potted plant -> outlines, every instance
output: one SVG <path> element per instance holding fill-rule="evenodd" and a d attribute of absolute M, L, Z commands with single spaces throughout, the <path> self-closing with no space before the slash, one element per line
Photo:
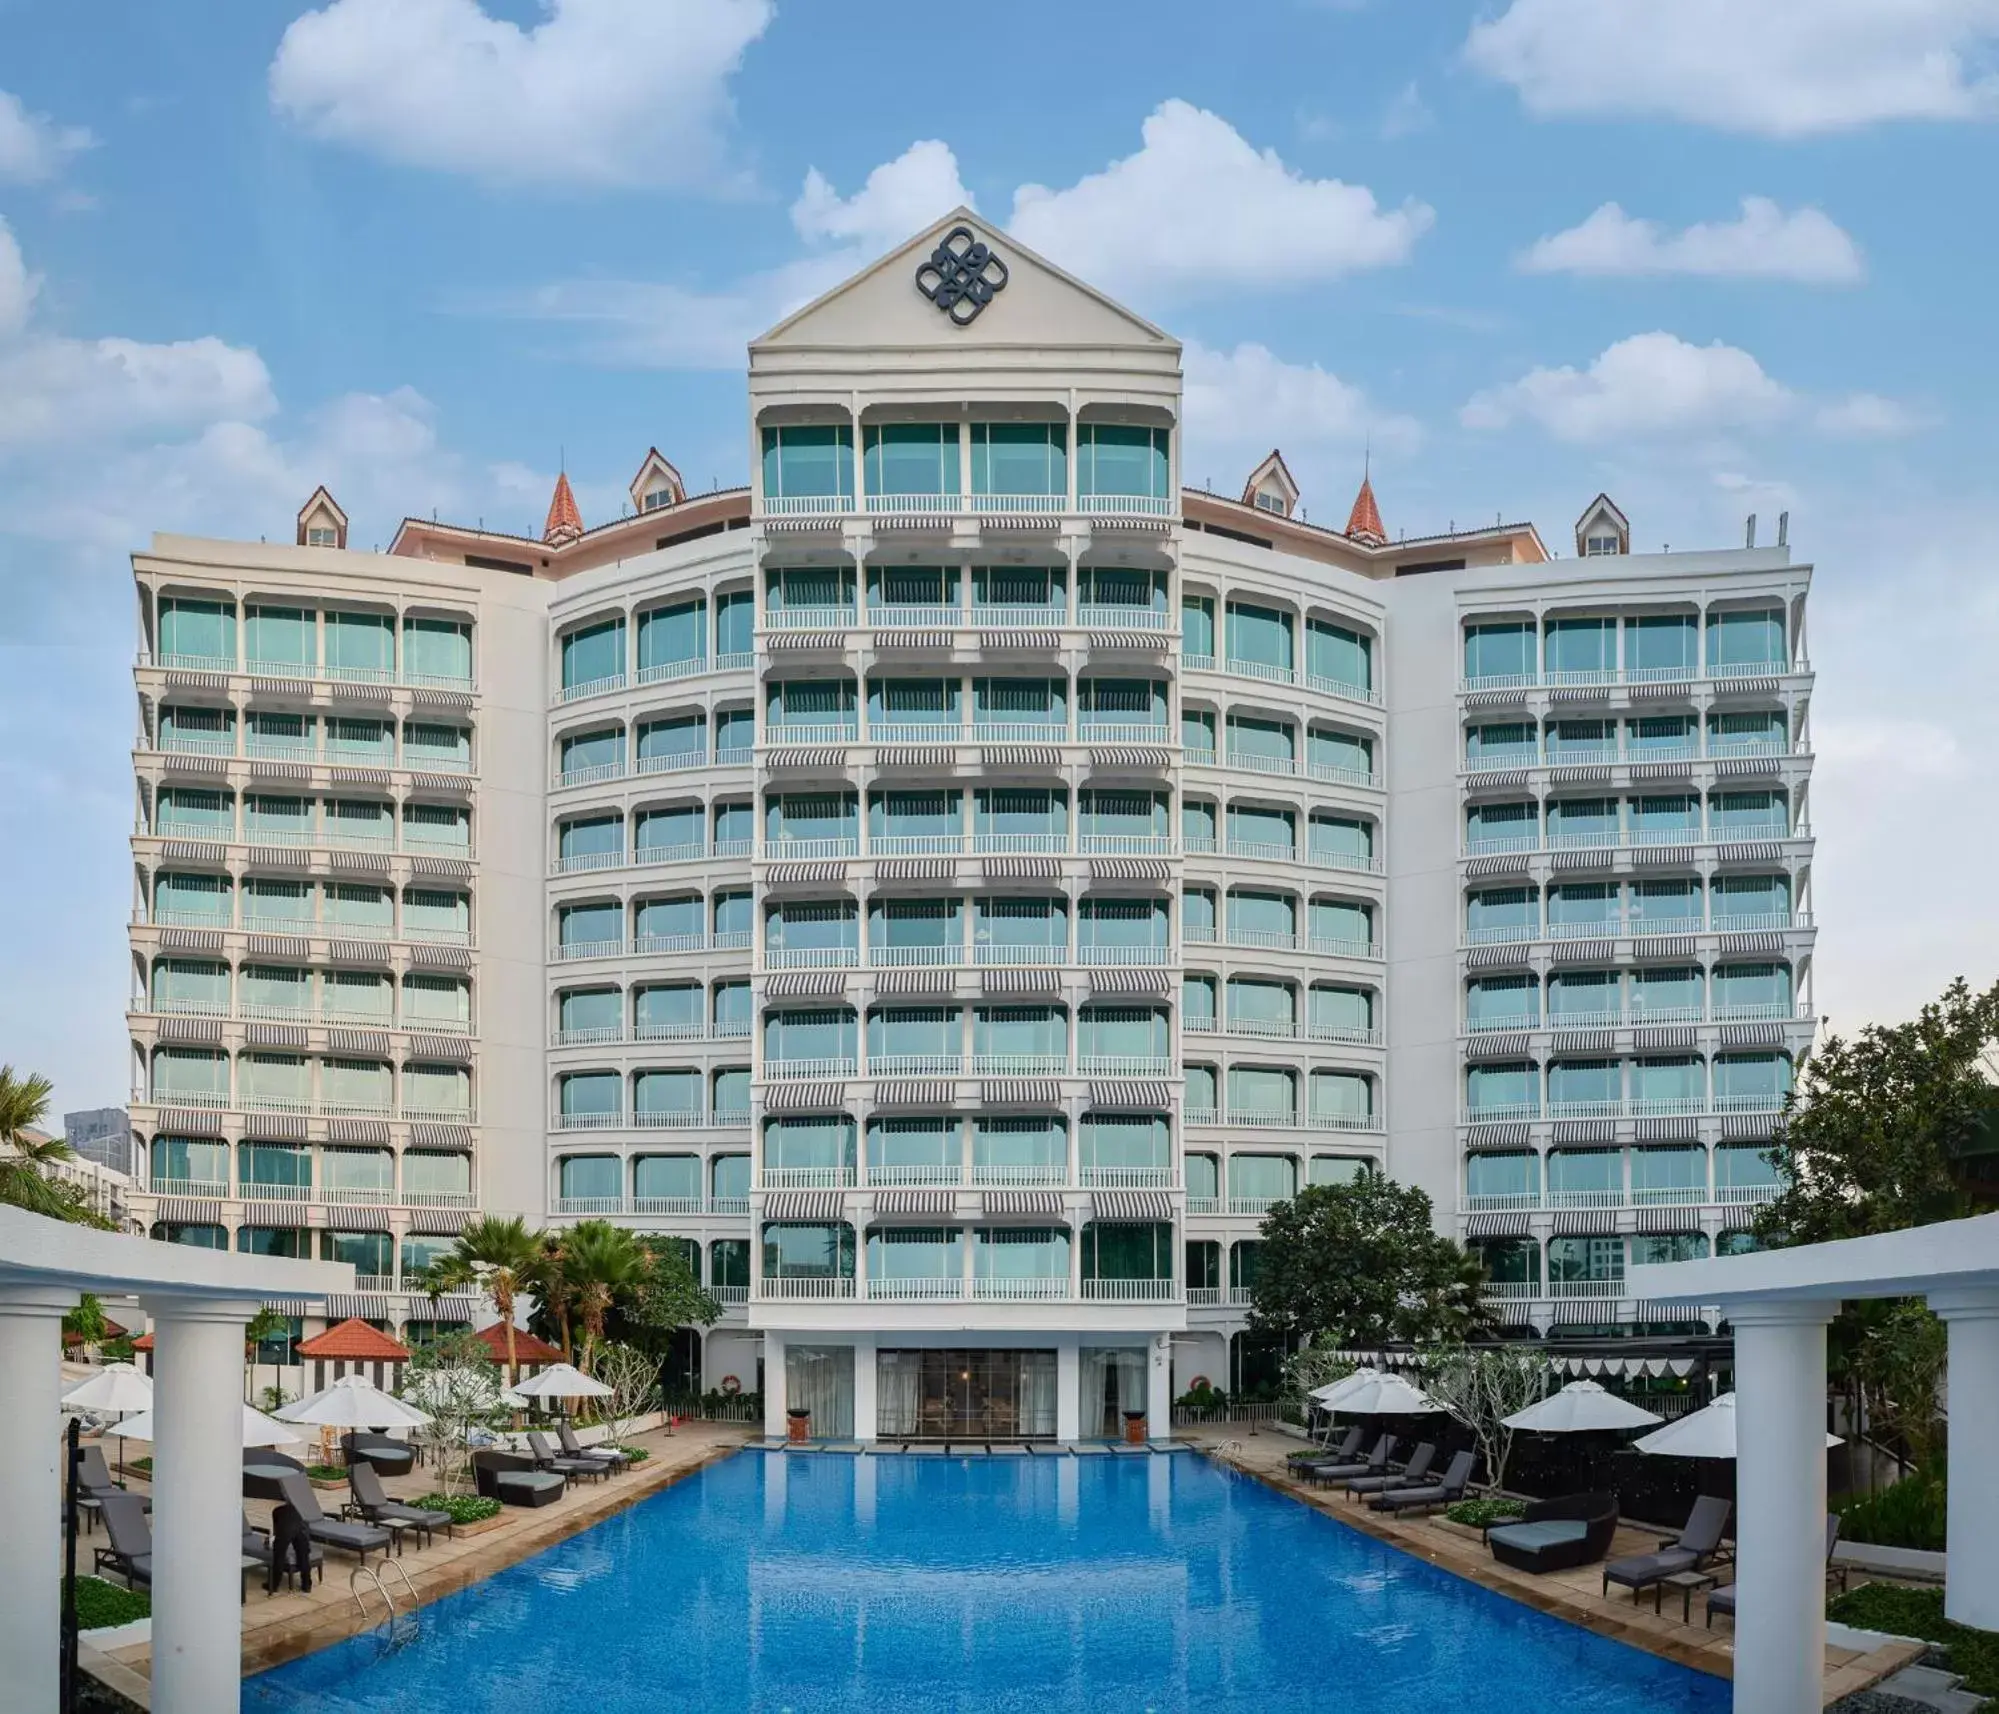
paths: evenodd
<path fill-rule="evenodd" d="M 1143 1410 L 1126 1409 L 1122 1413 L 1124 1422 L 1126 1443 L 1135 1446 L 1144 1446 L 1147 1440 L 1147 1413 Z"/>
<path fill-rule="evenodd" d="M 787 1441 L 792 1444 L 803 1444 L 809 1440 L 811 1412 L 808 1408 L 792 1407 L 787 1410 Z"/>

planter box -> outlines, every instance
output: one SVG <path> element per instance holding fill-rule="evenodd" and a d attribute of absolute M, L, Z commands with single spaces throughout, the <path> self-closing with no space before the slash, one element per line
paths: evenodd
<path fill-rule="evenodd" d="M 347 1492 L 349 1485 L 345 1478 L 331 1479 L 308 1477 L 309 1484 L 312 1488 L 323 1491 Z"/>
<path fill-rule="evenodd" d="M 504 1509 L 501 1513 L 476 1522 L 456 1525 L 451 1533 L 455 1539 L 464 1539 L 493 1532 L 503 1527 L 510 1521 Z"/>
<path fill-rule="evenodd" d="M 1835 1564 L 1903 1579 L 1941 1583 L 1945 1581 L 1946 1553 L 1909 1549 L 1842 1540 L 1837 1543 L 1833 1556 Z"/>

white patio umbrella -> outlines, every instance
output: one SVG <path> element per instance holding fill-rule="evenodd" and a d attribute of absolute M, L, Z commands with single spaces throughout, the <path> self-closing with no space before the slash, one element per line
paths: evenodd
<path fill-rule="evenodd" d="M 130 1362 L 117 1362 L 108 1365 L 61 1396 L 65 1409 L 96 1412 L 123 1417 L 148 1410 L 152 1404 L 153 1386 L 151 1378 Z M 121 1425 L 113 1433 L 120 1443 L 118 1461 L 123 1464 L 123 1439 L 143 1437 L 131 1435 L 129 1429 Z"/>
<path fill-rule="evenodd" d="M 1346 1376 L 1313 1390 L 1308 1396 L 1323 1409 L 1336 1410 L 1343 1408 L 1341 1401 L 1348 1395 L 1358 1391 L 1370 1381 L 1379 1378 L 1382 1371 L 1363 1365 Z"/>
<path fill-rule="evenodd" d="M 419 1427 L 431 1421 L 430 1415 L 413 1405 L 386 1393 L 359 1374 L 350 1374 L 304 1399 L 285 1406 L 275 1414 L 279 1421 L 349 1429 L 382 1429 Z"/>
<path fill-rule="evenodd" d="M 1503 1420 L 1504 1427 L 1540 1433 L 1574 1433 L 1628 1430 L 1658 1424 L 1664 1419 L 1610 1392 L 1594 1381 L 1581 1380 L 1569 1383 L 1550 1396 Z"/>
<path fill-rule="evenodd" d="M 515 1383 L 513 1391 L 530 1398 L 608 1397 L 614 1389 L 567 1363 L 560 1363 Z"/>
<path fill-rule="evenodd" d="M 1365 1384 L 1352 1390 L 1334 1408 L 1347 1413 L 1366 1415 L 1419 1415 L 1438 1411 L 1443 1408 L 1403 1376 L 1388 1373 L 1371 1375 Z"/>
<path fill-rule="evenodd" d="M 302 1437 L 294 1433 L 284 1424 L 244 1403 L 242 1410 L 242 1446 L 247 1449 L 272 1447 L 300 1443 Z M 121 1424 L 119 1432 L 124 1437 L 148 1441 L 155 1439 L 154 1414 L 148 1410 Z"/>
<path fill-rule="evenodd" d="M 1633 1443 L 1637 1452 L 1699 1458 L 1734 1459 L 1737 1455 L 1736 1395 L 1733 1391 L 1720 1395 L 1712 1404 L 1673 1422 Z M 1840 1436 L 1826 1435 L 1827 1448 L 1843 1444 Z"/>

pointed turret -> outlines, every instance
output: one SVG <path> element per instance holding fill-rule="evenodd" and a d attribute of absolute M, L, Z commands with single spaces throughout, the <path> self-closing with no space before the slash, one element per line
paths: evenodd
<path fill-rule="evenodd" d="M 1349 538 L 1364 545 L 1376 547 L 1385 546 L 1387 539 L 1371 483 L 1371 471 L 1364 473 L 1363 481 L 1353 505 L 1345 532 Z"/>
<path fill-rule="evenodd" d="M 563 546 L 578 539 L 583 532 L 583 523 L 565 471 L 558 475 L 545 522 L 543 542 L 552 546 Z"/>

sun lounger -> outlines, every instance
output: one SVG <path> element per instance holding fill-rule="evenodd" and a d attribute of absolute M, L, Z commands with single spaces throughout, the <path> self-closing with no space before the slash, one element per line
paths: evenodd
<path fill-rule="evenodd" d="M 80 1445 L 79 1450 L 78 1483 L 78 1507 L 85 1517 L 87 1530 L 93 1527 L 93 1520 L 99 1511 L 101 1498 L 106 1493 L 124 1493 L 112 1476 L 99 1445 Z M 141 1501 L 142 1512 L 150 1512 L 153 1504 L 148 1496 L 133 1496 Z"/>
<path fill-rule="evenodd" d="M 1366 1502 L 1372 1510 L 1397 1513 L 1433 1510 L 1455 1503 L 1464 1497 L 1475 1461 L 1475 1455 L 1468 1450 L 1455 1454 L 1443 1478 L 1437 1483 L 1415 1487 L 1392 1489 L 1369 1496 Z"/>
<path fill-rule="evenodd" d="M 1349 1496 L 1382 1492 L 1393 1488 L 1425 1485 L 1429 1477 L 1429 1471 L 1438 1450 L 1434 1443 L 1417 1444 L 1403 1470 L 1354 1478 L 1346 1485 Z"/>
<path fill-rule="evenodd" d="M 327 1517 L 308 1481 L 303 1474 L 288 1474 L 278 1483 L 284 1502 L 295 1510 L 305 1525 L 310 1539 L 326 1547 L 356 1554 L 364 1565 L 368 1551 L 388 1550 L 393 1540 L 392 1531 L 376 1525 Z"/>
<path fill-rule="evenodd" d="M 1364 1460 L 1346 1461 L 1313 1461 L 1296 1466 L 1297 1471 L 1308 1479 L 1317 1482 L 1346 1481 L 1357 1477 L 1386 1474 L 1390 1457 L 1396 1443 L 1394 1435 L 1383 1434 L 1378 1439 L 1371 1454 Z"/>
<path fill-rule="evenodd" d="M 538 1467 L 568 1476 L 585 1476 L 592 1480 L 602 1480 L 610 1471 L 603 1461 L 593 1458 L 575 1458 L 558 1455 L 544 1434 L 530 1430 L 527 1437 L 532 1454 Z"/>
<path fill-rule="evenodd" d="M 1338 1446 L 1334 1447 L 1330 1442 L 1304 1451 L 1288 1454 L 1287 1463 L 1293 1466 L 1315 1462 L 1350 1462 L 1359 1459 L 1368 1429 L 1366 1424 L 1356 1424 L 1350 1428 Z"/>
<path fill-rule="evenodd" d="M 364 1457 L 349 1468 L 349 1483 L 353 1499 L 342 1511 L 371 1524 L 397 1524 L 415 1529 L 426 1543 L 434 1538 L 435 1531 L 441 1527 L 451 1534 L 452 1520 L 449 1512 L 413 1506 L 390 1499 L 383 1488 L 377 1468 Z"/>
<path fill-rule="evenodd" d="M 1841 1520 L 1837 1514 L 1828 1514 L 1826 1522 L 1825 1546 L 1827 1578 L 1837 1582 L 1842 1592 L 1847 1586 L 1847 1571 L 1845 1567 L 1832 1565 L 1832 1557 L 1839 1539 Z M 1736 1614 L 1737 1585 L 1731 1584 L 1710 1590 L 1707 1596 L 1705 1624 L 1711 1628 L 1714 1615 L 1720 1613 L 1733 1620 Z"/>
<path fill-rule="evenodd" d="M 1585 1565 L 1604 1558 L 1614 1537 L 1619 1513 L 1615 1495 L 1606 1492 L 1579 1493 L 1531 1502 L 1520 1520 L 1494 1524 L 1485 1531 L 1486 1542 L 1495 1561 L 1534 1574 Z"/>
<path fill-rule="evenodd" d="M 1655 1588 L 1655 1607 L 1664 1577 L 1701 1569 L 1716 1555 L 1733 1506 L 1727 1499 L 1703 1495 L 1696 1502 L 1678 1539 L 1667 1548 L 1610 1561 L 1602 1568 L 1602 1594 L 1614 1584 L 1632 1589 L 1634 1604 L 1642 1588 Z"/>
<path fill-rule="evenodd" d="M 567 1479 L 565 1475 L 538 1469 L 532 1456 L 495 1449 L 483 1449 L 472 1454 L 475 1483 L 479 1495 L 517 1506 L 540 1507 L 554 1503 L 566 1491 Z"/>
<path fill-rule="evenodd" d="M 557 1438 L 563 1452 L 567 1457 L 596 1459 L 615 1471 L 622 1471 L 631 1461 L 626 1454 L 613 1446 L 585 1447 L 577 1438 L 573 1428 L 566 1420 L 557 1424 Z"/>
<path fill-rule="evenodd" d="M 255 1560 L 268 1576 L 272 1549 L 271 1531 L 254 1527 L 244 1515 L 241 1551 L 245 1558 Z M 317 1543 L 309 1543 L 308 1548 L 310 1565 L 315 1574 L 322 1572 L 324 1563 L 324 1548 Z M 295 1566 L 280 1568 L 288 1586 L 295 1573 Z"/>
<path fill-rule="evenodd" d="M 95 1550 L 94 1568 L 100 1574 L 108 1569 L 123 1577 L 131 1589 L 152 1589 L 154 1562 L 152 1538 L 141 1497 L 115 1489 L 101 1496 L 100 1503 L 109 1545 Z M 252 1569 L 256 1563 L 246 1550 L 240 1562 L 242 1570 Z M 239 1588 L 239 1600 L 245 1598 Z"/>

